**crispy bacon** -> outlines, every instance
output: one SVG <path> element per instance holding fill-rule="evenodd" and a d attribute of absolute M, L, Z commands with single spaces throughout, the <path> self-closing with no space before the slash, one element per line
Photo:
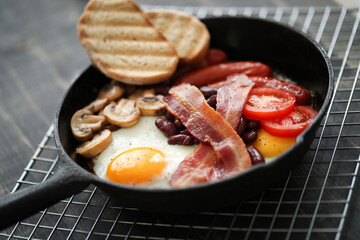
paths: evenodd
<path fill-rule="evenodd" d="M 243 107 L 250 91 L 254 85 L 254 84 L 247 76 L 242 74 L 243 75 L 234 75 L 234 77 L 229 77 L 225 82 L 226 87 L 223 87 L 218 90 L 217 97 L 217 102 L 216 111 L 220 113 L 223 118 L 235 129 L 238 127 Z"/>
<path fill-rule="evenodd" d="M 228 79 L 227 84 L 218 91 L 218 97 L 217 109 L 220 114 L 218 114 L 210 107 L 206 103 L 201 93 L 194 87 L 187 85 L 181 85 L 171 90 L 171 95 L 165 98 L 168 110 L 180 119 L 187 128 L 189 132 L 202 141 L 193 153 L 186 158 L 179 166 L 172 178 L 170 183 L 172 187 L 183 187 L 216 180 L 239 173 L 251 166 L 251 161 L 245 145 L 241 139 L 233 129 L 237 127 L 245 100 L 253 85 L 253 84 L 244 74 L 241 80 L 236 79 Z"/>
<path fill-rule="evenodd" d="M 201 183 L 209 182 L 216 179 L 212 179 L 217 176 L 212 176 L 211 172 L 217 172 L 217 169 L 213 169 L 216 166 L 217 158 L 212 147 L 208 144 L 204 143 L 200 143 L 193 153 L 185 158 L 181 163 L 173 175 L 169 184 L 173 187 L 182 187 L 195 185 Z"/>

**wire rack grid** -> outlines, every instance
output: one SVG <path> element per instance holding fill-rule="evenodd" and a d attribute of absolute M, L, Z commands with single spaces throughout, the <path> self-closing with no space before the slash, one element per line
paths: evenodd
<path fill-rule="evenodd" d="M 280 21 L 299 28 L 322 44 L 331 58 L 336 76 L 335 90 L 329 110 L 324 118 L 315 138 L 301 163 L 297 165 L 291 173 L 274 186 L 253 199 L 239 203 L 239 205 L 213 212 L 203 212 L 189 216 L 155 215 L 122 205 L 96 187 L 92 185 L 80 192 L 0 232 L 0 239 L 182 239 L 340 239 L 349 207 L 359 168 L 360 128 L 360 85 L 358 81 L 360 69 L 360 35 L 359 31 L 360 9 L 349 9 L 334 7 L 284 8 L 233 8 L 177 7 L 151 6 L 145 5 L 142 9 L 159 8 L 169 8 L 183 11 L 201 18 L 221 16 L 255 16 Z M 51 126 L 18 181 L 13 191 L 45 181 L 54 171 L 58 158 L 53 135 L 53 126 Z"/>

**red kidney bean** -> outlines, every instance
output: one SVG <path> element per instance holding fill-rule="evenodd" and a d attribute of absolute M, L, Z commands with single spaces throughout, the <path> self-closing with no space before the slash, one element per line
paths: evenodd
<path fill-rule="evenodd" d="M 252 164 L 254 165 L 259 163 L 263 163 L 265 162 L 264 158 L 258 150 L 253 146 L 249 146 L 248 148 L 247 146 L 247 150 L 251 158 Z"/>
<path fill-rule="evenodd" d="M 178 133 L 178 129 L 175 127 L 174 123 L 170 121 L 167 119 L 159 117 L 155 121 L 155 125 L 168 137 L 170 137 Z"/>
<path fill-rule="evenodd" d="M 163 95 L 163 96 L 168 95 L 170 88 L 169 86 L 163 85 L 158 85 L 160 86 L 156 86 L 155 89 L 155 94 L 158 95 L 158 94 Z"/>
<path fill-rule="evenodd" d="M 218 89 L 205 86 L 200 87 L 199 89 L 203 94 L 205 98 L 208 98 L 212 96 L 212 95 L 216 95 L 217 94 L 217 90 Z"/>
<path fill-rule="evenodd" d="M 194 138 L 186 134 L 180 134 L 182 133 L 178 134 L 177 134 L 170 137 L 169 138 L 167 142 L 169 143 L 167 144 L 174 145 L 176 144 L 181 145 L 192 145 L 194 141 Z"/>
<path fill-rule="evenodd" d="M 241 135 L 243 136 L 241 136 L 244 142 L 246 143 L 250 143 L 256 140 L 257 136 L 257 132 L 253 130 L 249 130 L 251 131 L 246 131 Z"/>
<path fill-rule="evenodd" d="M 166 111 L 165 114 L 165 116 L 168 120 L 173 122 L 175 119 L 175 117 L 168 111 Z"/>
<path fill-rule="evenodd" d="M 243 115 L 242 117 L 241 115 L 240 120 L 237 130 L 238 135 L 241 136 L 244 132 L 246 128 L 246 125 L 247 121 L 245 117 Z"/>
<path fill-rule="evenodd" d="M 216 107 L 217 99 L 216 101 L 217 95 L 213 95 L 207 99 L 207 102 L 212 108 L 216 109 Z"/>
<path fill-rule="evenodd" d="M 193 144 L 200 144 L 201 141 L 196 138 L 189 133 L 186 129 L 183 130 L 178 133 L 188 135 L 194 138 L 194 140 Z"/>
<path fill-rule="evenodd" d="M 175 125 L 177 129 L 181 130 L 185 129 L 185 127 L 180 120 L 176 118 L 174 121 L 174 125 Z"/>
<path fill-rule="evenodd" d="M 246 129 L 249 130 L 253 130 L 255 131 L 259 129 L 261 125 L 260 122 L 261 121 L 255 120 L 248 120 L 246 124 Z"/>

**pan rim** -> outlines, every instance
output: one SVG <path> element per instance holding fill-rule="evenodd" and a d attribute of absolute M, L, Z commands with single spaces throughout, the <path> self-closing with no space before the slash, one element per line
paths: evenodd
<path fill-rule="evenodd" d="M 288 157 L 289 153 L 300 147 L 304 141 L 304 137 L 314 128 L 318 126 L 330 104 L 333 95 L 335 78 L 332 64 L 328 55 L 322 46 L 308 35 L 296 27 L 272 20 L 255 17 L 249 17 L 245 16 L 237 17 L 232 17 L 213 17 L 199 20 L 204 21 L 212 21 L 220 19 L 243 19 L 251 21 L 260 21 L 269 24 L 274 24 L 291 31 L 301 36 L 312 44 L 321 55 L 326 64 L 326 66 L 328 73 L 328 89 L 323 104 L 319 110 L 315 119 L 311 125 L 302 133 L 296 138 L 296 143 L 285 152 L 268 163 L 254 165 L 250 168 L 236 175 L 225 178 L 217 181 L 204 183 L 193 186 L 181 188 L 171 188 L 167 189 L 157 188 L 149 188 L 138 186 L 137 187 L 116 183 L 99 177 L 83 168 L 74 161 L 65 150 L 62 145 L 59 135 L 59 116 L 65 100 L 69 92 L 77 81 L 84 73 L 93 67 L 92 64 L 74 78 L 60 99 L 56 111 L 54 122 L 54 130 L 55 142 L 59 150 L 59 153 L 68 165 L 70 161 L 71 166 L 75 167 L 78 173 L 82 174 L 88 180 L 96 185 L 98 183 L 104 185 L 109 185 L 114 187 L 137 192 L 166 193 L 179 192 L 198 191 L 205 188 L 214 187 L 220 184 L 232 181 L 238 178 L 243 178 L 254 172 L 274 168 L 282 160 Z"/>

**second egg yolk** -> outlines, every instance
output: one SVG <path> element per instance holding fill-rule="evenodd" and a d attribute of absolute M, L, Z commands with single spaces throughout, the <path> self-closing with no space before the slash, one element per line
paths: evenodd
<path fill-rule="evenodd" d="M 270 158 L 278 156 L 289 148 L 296 142 L 296 138 L 289 138 L 279 137 L 271 135 L 262 129 L 261 129 L 257 132 L 258 136 L 256 140 L 253 144 L 254 147 L 266 158 Z"/>
<path fill-rule="evenodd" d="M 106 175 L 109 180 L 122 184 L 135 185 L 143 183 L 150 182 L 154 179 L 161 174 L 166 164 L 163 153 L 153 148 L 145 147 L 137 147 L 139 148 L 134 148 L 121 153 L 112 160 L 108 167 Z"/>

